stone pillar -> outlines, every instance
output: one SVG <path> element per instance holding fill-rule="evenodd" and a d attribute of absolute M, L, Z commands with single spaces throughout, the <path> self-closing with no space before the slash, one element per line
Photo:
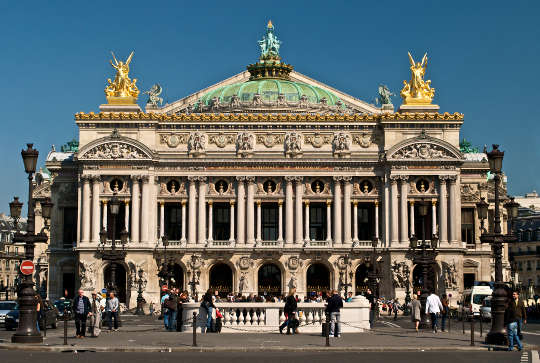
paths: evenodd
<path fill-rule="evenodd" d="M 334 183 L 334 203 L 333 201 L 334 209 L 334 220 L 333 218 L 334 231 L 333 235 L 334 239 L 334 245 L 342 245 L 342 230 L 341 225 L 342 227 L 341 209 L 342 205 L 341 204 L 341 183 L 342 177 L 335 176 L 333 177 Z"/>
<path fill-rule="evenodd" d="M 432 235 L 436 235 L 437 233 L 437 214 L 436 207 L 437 203 L 436 201 L 432 201 Z"/>
<path fill-rule="evenodd" d="M 309 242 L 310 240 L 310 211 L 309 207 L 310 203 L 309 199 L 304 201 L 305 205 L 305 221 L 304 226 L 305 228 L 304 233 L 305 237 L 304 240 L 305 242 Z"/>
<path fill-rule="evenodd" d="M 237 203 L 238 207 L 237 208 L 238 212 L 237 223 L 237 227 L 236 244 L 245 244 L 245 208 L 246 204 L 245 197 L 245 185 L 244 181 L 246 180 L 246 176 L 236 176 L 237 184 Z"/>
<path fill-rule="evenodd" d="M 383 199 L 383 207 L 382 211 L 383 219 L 383 241 L 382 246 L 390 246 L 390 185 L 388 177 L 381 177 L 381 185 L 382 183 L 384 188 Z"/>
<path fill-rule="evenodd" d="M 103 227 L 106 231 L 107 229 L 107 211 L 108 213 L 107 206 L 108 204 L 107 200 L 103 200 L 102 203 L 102 229 Z"/>
<path fill-rule="evenodd" d="M 262 211 L 261 200 L 256 200 L 257 210 L 256 230 L 257 235 L 256 236 L 256 242 L 259 243 L 262 241 Z"/>
<path fill-rule="evenodd" d="M 255 177 L 251 176 L 246 178 L 247 182 L 247 194 L 246 213 L 247 219 L 246 223 L 247 223 L 246 229 L 247 235 L 247 244 L 252 245 L 255 243 L 254 228 L 255 221 L 254 220 L 254 207 Z"/>
<path fill-rule="evenodd" d="M 140 242 L 140 183 L 139 185 L 140 179 L 140 175 L 134 175 L 131 177 L 132 181 L 132 193 L 131 200 L 132 208 L 131 235 L 131 241 Z"/>
<path fill-rule="evenodd" d="M 161 201 L 159 202 L 160 206 L 160 233 L 159 237 L 162 238 L 165 234 L 165 228 L 164 224 L 165 219 L 164 214 L 164 201 Z"/>
<path fill-rule="evenodd" d="M 447 182 L 448 176 L 440 175 L 439 178 L 439 204 L 440 208 L 439 219 L 439 236 L 440 242 L 448 242 L 448 229 L 447 224 L 448 220 L 447 199 Z"/>
<path fill-rule="evenodd" d="M 355 200 L 353 202 L 353 242 L 358 244 L 358 202 L 359 201 Z"/>
<path fill-rule="evenodd" d="M 415 225 L 414 221 L 415 217 L 414 206 L 415 201 L 410 201 L 410 236 L 415 235 Z"/>
<path fill-rule="evenodd" d="M 351 233 L 351 202 L 352 186 L 351 182 L 352 177 L 343 177 L 344 187 L 343 211 L 344 227 L 343 238 L 344 236 L 344 244 L 352 244 Z"/>
<path fill-rule="evenodd" d="M 303 191 L 303 185 L 301 177 L 297 177 L 296 180 L 295 190 L 296 194 L 296 217 L 295 215 L 296 223 L 296 234 L 295 243 L 301 245 L 303 242 L 303 227 L 302 229 L 303 223 L 302 205 Z"/>
<path fill-rule="evenodd" d="M 331 219 L 332 221 L 331 211 L 332 201 L 328 199 L 327 201 L 326 199 L 326 207 L 327 205 L 326 212 L 326 223 L 327 221 L 326 230 L 326 241 L 330 244 L 332 240 L 332 224 Z"/>
<path fill-rule="evenodd" d="M 91 216 L 92 221 L 91 240 L 94 243 L 100 243 L 100 224 L 101 220 L 100 215 L 100 196 L 101 178 L 98 176 L 94 176 L 92 179 L 92 218 Z"/>
<path fill-rule="evenodd" d="M 207 205 L 208 203 L 208 235 L 207 242 L 209 245 L 212 241 L 213 243 L 213 202 L 212 200 L 208 200 Z"/>
<path fill-rule="evenodd" d="M 148 243 L 149 239 L 149 226 L 151 222 L 150 219 L 150 177 L 147 175 L 143 175 L 142 179 L 141 216 L 141 222 L 140 243 Z"/>
<path fill-rule="evenodd" d="M 77 245 L 81 242 L 82 224 L 81 216 L 82 214 L 82 180 L 80 176 L 79 175 L 77 186 L 77 239 L 76 241 Z"/>
<path fill-rule="evenodd" d="M 449 177 L 450 182 L 449 193 L 449 216 L 450 214 L 449 241 L 451 243 L 457 243 L 456 226 L 456 210 L 457 186 L 456 182 L 457 176 L 453 175 Z"/>
<path fill-rule="evenodd" d="M 391 214 L 390 246 L 395 246 L 399 241 L 398 226 L 399 228 L 398 209 L 399 211 L 398 198 L 398 188 L 397 183 L 398 177 L 394 176 L 390 177 L 391 201 L 390 206 L 389 206 Z"/>
<path fill-rule="evenodd" d="M 374 211 L 375 219 L 374 217 L 375 222 L 374 235 L 378 240 L 379 236 L 379 201 L 376 200 L 374 203 Z"/>
<path fill-rule="evenodd" d="M 197 243 L 204 245 L 206 242 L 206 190 L 207 184 L 206 186 L 207 177 L 201 176 L 198 177 L 199 185 L 198 208 L 198 239 Z"/>
<path fill-rule="evenodd" d="M 400 234 L 400 243 L 407 244 L 409 240 L 408 233 L 408 218 L 407 214 L 408 186 L 408 176 L 402 175 L 400 177 L 400 184 L 401 188 L 400 195 L 400 210 L 401 214 L 400 219 L 400 225 L 401 229 Z"/>
<path fill-rule="evenodd" d="M 285 203 L 286 209 L 285 221 L 286 225 L 285 224 L 286 231 L 285 244 L 292 244 L 294 239 L 294 225 L 293 202 L 293 177 L 285 177 L 286 185 L 286 199 Z"/>
<path fill-rule="evenodd" d="M 456 233 L 455 231 L 456 240 L 463 244 L 463 248 L 466 248 L 466 242 L 463 242 L 461 236 L 461 189 L 460 185 L 462 180 L 458 174 L 456 177 L 456 183 L 454 187 L 455 189 L 455 217 L 455 222 Z M 502 225 L 505 229 L 507 225 L 505 220 L 504 219 Z M 508 245 L 502 250 L 508 251 Z M 505 252 L 505 258 L 507 258 L 507 252 Z M 502 232 L 505 233 L 506 229 Z"/>
<path fill-rule="evenodd" d="M 283 200 L 278 200 L 278 242 L 283 242 Z"/>
<path fill-rule="evenodd" d="M 197 177 L 191 176 L 187 178 L 189 182 L 188 209 L 189 209 L 188 214 L 189 227 L 188 230 L 188 239 L 187 244 L 196 244 L 196 196 L 197 192 L 196 185 Z"/>
<path fill-rule="evenodd" d="M 230 236 L 229 240 L 230 242 L 234 242 L 235 238 L 235 201 L 236 200 L 232 199 L 229 201 L 230 205 Z"/>
<path fill-rule="evenodd" d="M 130 211 L 129 204 L 130 204 L 129 200 L 125 200 L 124 203 L 125 213 L 124 226 L 127 232 L 128 231 L 129 233 L 129 229 Z"/>
<path fill-rule="evenodd" d="M 90 196 L 91 192 L 90 183 L 90 177 L 87 175 L 82 175 L 81 179 L 83 183 L 82 194 L 82 218 L 81 222 L 82 226 L 82 236 L 81 241 L 84 243 L 88 243 L 90 240 L 90 227 L 91 223 L 90 202 Z"/>
<path fill-rule="evenodd" d="M 181 228 L 181 243 L 185 243 L 186 239 L 186 201 L 184 198 L 181 202 L 182 207 L 181 212 L 182 214 L 181 219 L 182 223 Z"/>

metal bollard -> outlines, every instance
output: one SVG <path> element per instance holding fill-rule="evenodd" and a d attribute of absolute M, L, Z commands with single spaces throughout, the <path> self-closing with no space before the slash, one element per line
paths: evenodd
<path fill-rule="evenodd" d="M 45 311 L 44 322 L 43 327 L 44 337 L 46 337 L 47 331 L 47 314 Z"/>
<path fill-rule="evenodd" d="M 480 311 L 480 335 L 482 338 L 483 334 L 483 313 L 481 309 Z"/>
<path fill-rule="evenodd" d="M 474 315 L 471 320 L 470 329 L 471 327 L 471 341 L 470 346 L 475 346 L 474 331 L 475 326 L 475 322 Z"/>
<path fill-rule="evenodd" d="M 64 320 L 64 345 L 67 345 L 67 323 L 68 319 L 67 312 L 64 310 L 63 316 Z"/>
<path fill-rule="evenodd" d="M 196 335 L 197 321 L 197 313 L 195 312 L 193 312 L 193 341 L 192 345 L 193 347 L 197 347 Z"/>
<path fill-rule="evenodd" d="M 452 316 L 449 311 L 448 316 L 447 322 L 448 324 L 448 331 L 450 334 L 451 328 L 451 324 Z"/>
<path fill-rule="evenodd" d="M 330 323 L 330 313 L 328 312 L 326 312 L 326 326 L 325 331 L 326 347 L 330 347 L 329 329 Z"/>
<path fill-rule="evenodd" d="M 464 335 L 465 333 L 465 315 L 464 317 L 462 313 L 462 329 Z"/>

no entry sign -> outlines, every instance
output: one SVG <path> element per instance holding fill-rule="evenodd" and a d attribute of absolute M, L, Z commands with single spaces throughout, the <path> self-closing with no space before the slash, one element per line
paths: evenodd
<path fill-rule="evenodd" d="M 27 275 L 31 275 L 34 271 L 35 267 L 32 261 L 28 260 L 24 260 L 20 265 L 20 270 L 22 274 Z"/>

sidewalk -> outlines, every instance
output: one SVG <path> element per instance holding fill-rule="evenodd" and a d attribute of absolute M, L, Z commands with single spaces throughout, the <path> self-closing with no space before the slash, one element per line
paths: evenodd
<path fill-rule="evenodd" d="M 11 344 L 10 339 L 13 332 L 0 331 L 0 349 L 13 349 L 54 351 L 77 350 L 130 352 L 179 351 L 322 351 L 326 350 L 341 351 L 409 351 L 487 350 L 482 338 L 476 336 L 476 346 L 470 346 L 470 335 L 455 330 L 450 333 L 434 334 L 430 331 L 423 331 L 417 334 L 414 330 L 391 326 L 380 323 L 371 332 L 343 334 L 341 338 L 330 338 L 330 347 L 325 347 L 325 338 L 320 335 L 311 333 L 299 334 L 292 336 L 280 335 L 278 331 L 274 333 L 197 334 L 197 347 L 192 347 L 192 332 L 168 332 L 164 331 L 162 322 L 150 317 L 123 316 L 124 325 L 117 333 L 104 330 L 98 338 L 75 339 L 74 325 L 71 321 L 68 328 L 68 346 L 63 345 L 63 322 L 59 324 L 58 329 L 48 330 L 43 344 L 31 345 Z"/>

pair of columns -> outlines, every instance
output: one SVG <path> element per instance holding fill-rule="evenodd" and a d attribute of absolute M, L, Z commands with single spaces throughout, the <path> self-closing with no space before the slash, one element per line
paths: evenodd
<path fill-rule="evenodd" d="M 181 237 L 180 242 L 186 242 L 186 204 L 187 204 L 186 200 L 181 200 Z M 159 238 L 161 239 L 165 234 L 165 204 L 164 200 L 159 202 L 160 208 L 160 221 Z"/>

